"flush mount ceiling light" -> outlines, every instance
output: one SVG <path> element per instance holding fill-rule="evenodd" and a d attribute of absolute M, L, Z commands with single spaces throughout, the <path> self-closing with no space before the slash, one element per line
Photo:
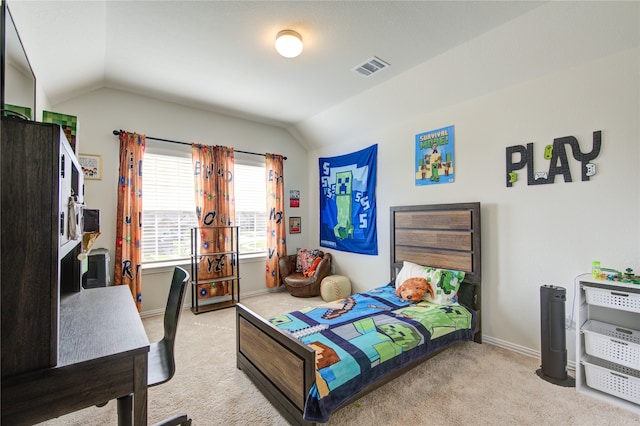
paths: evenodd
<path fill-rule="evenodd" d="M 298 56 L 302 52 L 303 48 L 302 38 L 300 34 L 292 30 L 283 30 L 278 33 L 276 37 L 275 47 L 278 53 L 282 56 L 286 58 L 293 58 Z"/>

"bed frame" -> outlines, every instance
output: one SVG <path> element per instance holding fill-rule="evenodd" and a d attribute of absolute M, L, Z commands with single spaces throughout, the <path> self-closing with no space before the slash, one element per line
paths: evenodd
<path fill-rule="evenodd" d="M 466 275 L 459 292 L 460 302 L 477 311 L 476 327 L 474 340 L 481 344 L 480 297 L 481 272 L 480 203 L 469 203 L 390 207 L 390 278 L 393 280 L 405 261 L 442 268 L 466 271 Z M 237 336 L 237 365 L 291 424 L 298 425 L 314 425 L 303 420 L 302 414 L 307 395 L 315 380 L 315 354 L 313 350 L 275 327 L 240 303 L 236 306 Z M 436 354 L 432 353 L 423 358 L 405 366 L 399 371 L 382 379 L 356 395 L 342 406 L 347 405 L 373 390 L 397 377 Z"/>

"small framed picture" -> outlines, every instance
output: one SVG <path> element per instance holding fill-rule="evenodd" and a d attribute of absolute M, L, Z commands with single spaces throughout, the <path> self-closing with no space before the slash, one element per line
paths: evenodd
<path fill-rule="evenodd" d="M 79 154 L 78 160 L 81 166 L 85 179 L 90 180 L 102 180 L 102 160 L 100 155 L 86 154 Z"/>
<path fill-rule="evenodd" d="M 292 234 L 297 233 L 301 233 L 301 217 L 290 217 L 289 220 L 289 233 Z"/>
<path fill-rule="evenodd" d="M 300 205 L 300 190 L 290 190 L 290 207 L 295 208 L 299 207 Z"/>

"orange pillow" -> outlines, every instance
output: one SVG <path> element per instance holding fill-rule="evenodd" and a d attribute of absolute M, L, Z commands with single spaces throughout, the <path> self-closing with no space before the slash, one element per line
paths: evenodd
<path fill-rule="evenodd" d="M 307 271 L 303 272 L 303 273 L 305 277 L 309 277 L 313 275 L 318 265 L 322 260 L 320 257 L 318 257 L 314 259 L 313 264 L 309 267 Z"/>

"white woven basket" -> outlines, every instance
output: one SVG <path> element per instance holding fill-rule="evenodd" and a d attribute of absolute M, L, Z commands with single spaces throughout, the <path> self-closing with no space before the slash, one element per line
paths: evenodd
<path fill-rule="evenodd" d="M 587 384 L 591 388 L 599 390 L 637 404 L 640 404 L 640 371 L 625 367 L 619 365 L 611 362 L 587 356 L 582 362 L 585 369 L 585 376 Z"/>
<path fill-rule="evenodd" d="M 588 320 L 581 329 L 584 334 L 585 342 L 585 350 L 587 354 L 606 360 L 617 363 L 636 370 L 640 369 L 640 331 L 621 327 L 594 320 Z"/>
<path fill-rule="evenodd" d="M 622 310 L 640 313 L 640 294 L 623 291 L 597 288 L 585 286 L 586 300 L 588 304 L 602 306 Z"/>

